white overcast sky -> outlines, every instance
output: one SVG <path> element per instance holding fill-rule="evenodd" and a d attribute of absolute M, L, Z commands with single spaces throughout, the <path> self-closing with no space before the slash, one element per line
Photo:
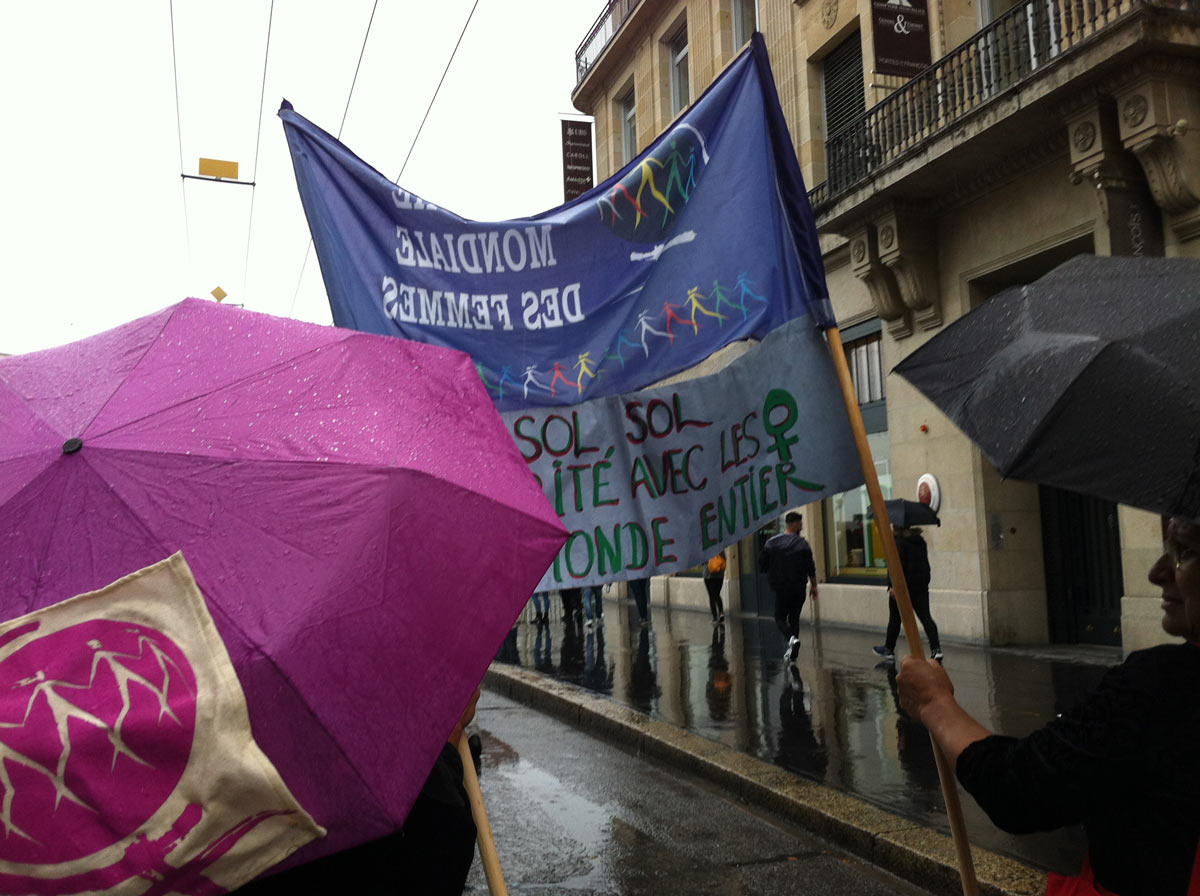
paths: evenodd
<path fill-rule="evenodd" d="M 78 339 L 219 286 L 246 308 L 325 324 L 331 319 L 315 253 L 308 252 L 309 234 L 277 110 L 283 97 L 302 115 L 341 139 L 357 155 L 393 181 L 398 175 L 469 14 L 475 10 L 399 185 L 467 218 L 491 220 L 531 215 L 562 203 L 560 117 L 578 116 L 569 99 L 575 81 L 574 52 L 603 7 L 603 0 L 477 0 L 275 0 L 205 0 L 61 0 L 4 4 L 0 19 L 0 119 L 6 123 L 0 146 L 0 211 L 5 227 L 0 239 L 0 353 L 27 352 Z M 239 178 L 258 187 L 180 179 L 180 172 L 195 175 L 200 156 L 239 162 Z"/>

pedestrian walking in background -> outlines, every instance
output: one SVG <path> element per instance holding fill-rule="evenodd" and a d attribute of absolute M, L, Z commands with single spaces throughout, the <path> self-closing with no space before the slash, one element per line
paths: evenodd
<path fill-rule="evenodd" d="M 649 622 L 649 603 L 650 577 L 632 579 L 627 582 L 629 591 L 635 602 L 642 626 L 647 626 Z"/>
<path fill-rule="evenodd" d="M 723 549 L 707 561 L 703 577 L 708 596 L 713 622 L 718 624 L 723 623 L 725 618 L 721 593 L 723 586 L 727 564 L 725 551 Z"/>
<path fill-rule="evenodd" d="M 534 593 L 532 598 L 535 612 L 534 619 L 535 625 L 540 626 L 547 625 L 550 620 L 549 609 L 550 611 L 550 595 L 549 591 L 539 591 Z"/>
<path fill-rule="evenodd" d="M 601 586 L 589 586 L 582 589 L 582 594 L 583 614 L 588 628 L 592 627 L 596 619 L 600 617 L 601 611 L 599 605 L 601 601 Z"/>
<path fill-rule="evenodd" d="M 560 590 L 564 619 L 567 624 L 582 627 L 582 598 L 583 590 L 579 588 L 565 588 Z"/>
<path fill-rule="evenodd" d="M 767 574 L 769 584 L 775 594 L 775 620 L 780 632 L 789 638 L 784 657 L 785 662 L 794 662 L 799 652 L 799 619 L 805 600 L 805 582 L 809 583 L 809 593 L 814 601 L 818 598 L 818 587 L 815 564 L 811 548 L 801 533 L 804 518 L 794 510 L 785 515 L 785 531 L 769 538 L 759 554 L 759 568 Z"/>
<path fill-rule="evenodd" d="M 931 576 L 927 546 L 919 528 L 906 528 L 894 526 L 895 540 L 903 573 L 914 612 L 921 621 L 927 636 L 931 657 L 939 661 L 943 659 L 938 629 L 931 615 L 929 587 Z M 887 582 L 889 599 L 889 617 L 884 644 L 872 647 L 874 653 L 888 661 L 893 661 L 895 648 L 901 628 L 901 618 L 890 574 Z"/>

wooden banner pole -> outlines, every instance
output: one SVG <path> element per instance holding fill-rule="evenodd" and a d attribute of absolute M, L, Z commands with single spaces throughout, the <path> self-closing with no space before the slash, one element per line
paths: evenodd
<path fill-rule="evenodd" d="M 467 792 L 473 817 L 477 831 L 477 844 L 481 861 L 491 896 L 507 896 L 507 889 L 503 878 L 496 848 L 469 745 L 465 731 L 458 741 L 457 747 L 464 766 L 464 785 Z"/>
<path fill-rule="evenodd" d="M 888 569 L 911 656 L 923 660 L 925 656 L 909 594 L 899 559 L 899 554 L 867 439 L 864 423 L 846 357 L 839 330 L 835 327 L 825 331 L 837 374 L 872 508 L 882 540 Z M 978 896 L 979 891 L 954 773 L 941 750 L 931 736 L 933 749 L 957 857 L 964 896 Z"/>

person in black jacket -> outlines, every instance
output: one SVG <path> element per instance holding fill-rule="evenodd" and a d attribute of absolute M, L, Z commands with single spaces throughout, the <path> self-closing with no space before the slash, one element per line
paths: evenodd
<path fill-rule="evenodd" d="M 1125 896 L 1183 896 L 1200 890 L 1200 699 L 1200 523 L 1176 517 L 1168 524 L 1164 554 L 1150 567 L 1149 580 L 1162 589 L 1163 631 L 1184 641 L 1131 652 L 1124 663 L 1108 671 L 1095 692 L 1076 707 L 1023 738 L 996 736 L 974 719 L 954 700 L 952 684 L 939 663 L 905 657 L 898 678 L 901 705 L 929 730 L 960 782 L 998 827 L 1021 834 L 1083 823 L 1089 849 L 1081 874 L 1066 879 L 1052 873 L 1046 894 L 1103 892 Z"/>
<path fill-rule="evenodd" d="M 759 568 L 767 573 L 769 584 L 775 594 L 775 621 L 781 633 L 789 638 L 784 657 L 785 662 L 794 662 L 799 652 L 799 619 L 805 600 L 805 583 L 811 583 L 809 592 L 815 601 L 819 595 L 814 558 L 807 540 L 800 535 L 803 524 L 802 514 L 792 511 L 785 515 L 785 531 L 769 538 L 759 553 Z"/>
<path fill-rule="evenodd" d="M 932 658 L 939 661 L 943 658 L 938 629 L 931 615 L 929 588 L 931 576 L 927 547 L 919 528 L 908 528 L 894 527 L 895 538 L 901 565 L 913 610 L 922 623 L 926 633 Z M 901 628 L 901 618 L 890 576 L 888 577 L 889 617 L 884 645 L 878 645 L 872 648 L 873 652 L 887 661 L 893 661 L 895 648 Z"/>

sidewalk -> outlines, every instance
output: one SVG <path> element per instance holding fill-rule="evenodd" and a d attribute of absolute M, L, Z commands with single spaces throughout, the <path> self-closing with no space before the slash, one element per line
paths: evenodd
<path fill-rule="evenodd" d="M 486 680 L 489 687 L 665 759 L 707 771 L 716 781 L 774 809 L 790 814 L 838 844 L 935 892 L 960 893 L 937 772 L 927 734 L 898 711 L 893 672 L 869 651 L 880 634 L 808 623 L 802 629 L 803 646 L 793 673 L 783 661 L 783 640 L 770 619 L 730 616 L 722 629 L 712 626 L 707 613 L 653 606 L 651 627 L 639 626 L 631 601 L 606 600 L 603 620 L 593 628 L 564 625 L 557 600 L 549 626 L 536 627 L 528 608 L 502 648 Z M 991 729 L 1020 736 L 1077 701 L 1121 658 L 1119 650 L 1106 648 L 989 648 L 945 642 L 946 664 L 964 706 Z M 983 893 L 1041 894 L 1046 870 L 1077 871 L 1084 840 L 1079 830 L 1020 837 L 999 832 L 964 793 L 963 809 Z"/>

